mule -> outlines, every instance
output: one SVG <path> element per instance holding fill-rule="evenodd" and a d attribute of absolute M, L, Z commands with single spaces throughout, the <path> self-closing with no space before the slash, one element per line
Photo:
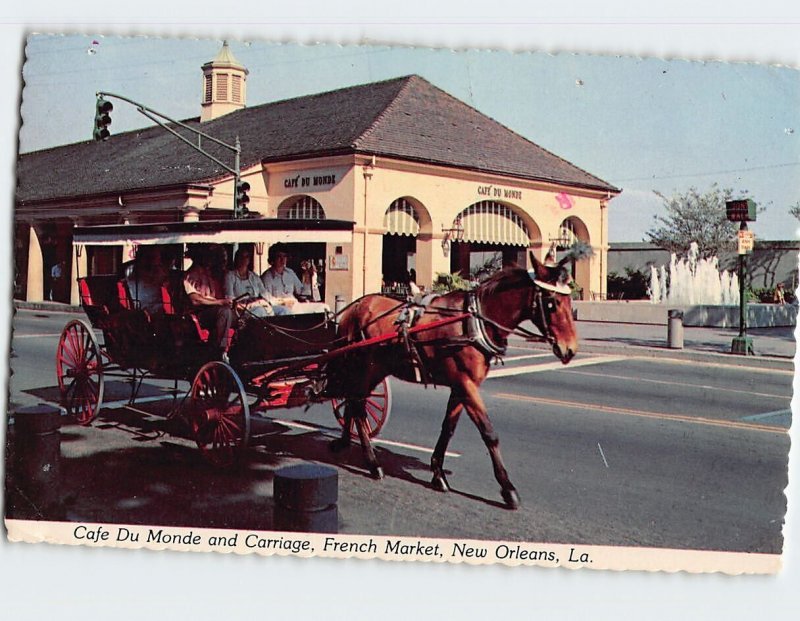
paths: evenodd
<path fill-rule="evenodd" d="M 531 320 L 541 334 L 523 331 L 527 337 L 549 342 L 556 357 L 565 365 L 574 357 L 578 349 L 569 289 L 563 264 L 552 266 L 541 263 L 531 254 L 533 269 L 529 271 L 515 266 L 505 268 L 484 281 L 472 292 L 452 292 L 432 300 L 413 326 L 408 318 L 408 305 L 378 294 L 368 295 L 356 301 L 341 314 L 338 337 L 347 345 L 397 332 L 398 338 L 380 344 L 351 348 L 347 353 L 331 359 L 327 369 L 328 383 L 326 389 L 328 396 L 346 399 L 342 436 L 331 443 L 332 450 L 341 450 L 351 443 L 350 427 L 354 421 L 368 467 L 375 478 L 382 478 L 383 472 L 371 444 L 366 419 L 366 400 L 375 386 L 389 375 L 403 380 L 450 387 L 451 391 L 440 434 L 431 459 L 432 487 L 442 493 L 450 489 L 444 470 L 445 452 L 463 410 L 477 427 L 488 450 L 503 500 L 509 508 L 516 509 L 520 504 L 519 494 L 510 480 L 500 453 L 498 436 L 490 420 L 479 388 L 489 372 L 492 359 L 505 353 L 508 335 L 522 330 L 518 324 Z"/>

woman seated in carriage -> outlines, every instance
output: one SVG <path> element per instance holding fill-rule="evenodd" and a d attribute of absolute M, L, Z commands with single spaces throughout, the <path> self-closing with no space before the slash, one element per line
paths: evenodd
<path fill-rule="evenodd" d="M 252 257 L 252 250 L 246 246 L 241 246 L 236 252 L 234 258 L 234 268 L 226 273 L 224 287 L 226 297 L 239 300 L 237 304 L 248 313 L 256 317 L 267 317 L 275 314 L 270 300 L 270 296 L 262 281 L 250 268 L 250 264 Z"/>

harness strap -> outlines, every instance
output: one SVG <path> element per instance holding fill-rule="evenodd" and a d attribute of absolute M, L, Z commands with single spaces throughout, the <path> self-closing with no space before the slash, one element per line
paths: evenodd
<path fill-rule="evenodd" d="M 505 338 L 500 344 L 494 342 L 486 331 L 486 319 L 480 311 L 480 302 L 478 297 L 474 291 L 469 291 L 465 297 L 465 307 L 471 318 L 467 321 L 466 331 L 469 338 L 473 339 L 476 347 L 487 355 L 496 357 L 505 355 L 507 348 L 507 342 Z"/>

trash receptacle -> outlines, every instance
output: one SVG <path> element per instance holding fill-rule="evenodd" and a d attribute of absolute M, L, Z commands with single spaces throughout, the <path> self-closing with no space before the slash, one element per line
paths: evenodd
<path fill-rule="evenodd" d="M 683 322 L 684 314 L 682 310 L 678 309 L 670 309 L 668 312 L 668 332 L 667 337 L 668 343 L 668 347 L 672 349 L 682 349 L 684 346 L 684 329 Z"/>
<path fill-rule="evenodd" d="M 21 519 L 41 519 L 58 520 L 63 518 L 61 475 L 60 435 L 61 413 L 59 409 L 43 402 L 35 406 L 24 407 L 14 411 L 14 433 L 12 469 L 9 499 L 13 515 Z"/>

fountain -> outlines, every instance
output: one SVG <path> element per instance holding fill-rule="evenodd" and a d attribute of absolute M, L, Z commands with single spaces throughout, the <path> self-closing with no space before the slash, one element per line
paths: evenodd
<path fill-rule="evenodd" d="M 739 280 L 736 274 L 726 271 L 719 272 L 719 260 L 715 257 L 704 259 L 699 258 L 698 245 L 692 242 L 687 257 L 679 258 L 673 253 L 668 266 L 651 267 L 649 293 L 650 299 L 632 300 L 573 301 L 573 308 L 579 321 L 667 325 L 672 309 L 683 313 L 683 325 L 689 327 L 710 327 L 736 329 L 739 325 Z M 748 328 L 796 325 L 798 307 L 792 304 L 766 304 L 747 302 Z"/>
<path fill-rule="evenodd" d="M 679 259 L 672 253 L 669 267 L 669 279 L 667 275 L 666 266 L 657 267 L 651 265 L 650 300 L 653 304 L 665 304 L 685 306 L 704 305 L 716 305 L 731 306 L 739 304 L 739 285 L 737 275 L 726 270 L 719 271 L 718 257 L 698 259 L 699 252 L 697 243 L 692 242 L 687 257 Z"/>

